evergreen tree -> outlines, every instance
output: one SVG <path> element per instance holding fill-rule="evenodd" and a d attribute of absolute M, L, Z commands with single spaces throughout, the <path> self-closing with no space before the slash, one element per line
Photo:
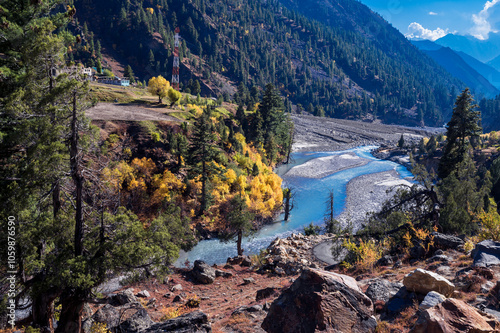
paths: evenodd
<path fill-rule="evenodd" d="M 203 214 L 207 209 L 209 204 L 209 193 L 208 188 L 210 179 L 219 171 L 213 162 L 219 151 L 219 147 L 217 145 L 217 139 L 212 124 L 211 117 L 214 106 L 208 105 L 201 116 L 194 122 L 189 151 L 189 164 L 191 177 L 194 177 L 199 175 L 202 186 L 200 198 L 200 208 L 199 215 Z"/>
<path fill-rule="evenodd" d="M 458 166 L 464 159 L 467 153 L 468 146 L 466 140 L 481 134 L 482 130 L 480 123 L 481 117 L 480 111 L 476 110 L 477 105 L 473 104 L 474 101 L 470 93 L 469 89 L 465 89 L 455 102 L 454 112 L 450 121 L 447 125 L 447 137 L 445 149 L 438 168 L 438 174 L 441 179 L 444 179 L 454 171 L 456 171 Z"/>
<path fill-rule="evenodd" d="M 229 202 L 228 211 L 226 217 L 228 227 L 227 228 L 221 239 L 227 242 L 236 238 L 238 256 L 243 255 L 244 250 L 242 247 L 242 239 L 251 235 L 254 231 L 252 221 L 254 216 L 248 209 L 245 199 L 239 195 L 235 195 Z"/>
<path fill-rule="evenodd" d="M 398 146 L 399 148 L 403 148 L 405 144 L 404 135 L 402 134 L 398 142 Z"/>
<path fill-rule="evenodd" d="M 135 75 L 130 65 L 127 65 L 126 69 L 125 70 L 124 76 L 129 79 L 131 83 L 135 83 L 136 82 L 135 77 Z"/>

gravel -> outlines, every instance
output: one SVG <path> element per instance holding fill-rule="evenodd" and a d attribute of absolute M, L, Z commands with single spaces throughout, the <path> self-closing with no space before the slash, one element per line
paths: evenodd
<path fill-rule="evenodd" d="M 337 119 L 300 115 L 290 115 L 295 127 L 294 138 L 294 151 L 329 151 L 344 150 L 360 146 L 385 144 L 390 145 L 396 145 L 402 134 L 407 144 L 417 144 L 424 137 L 443 132 L 444 128 L 415 128 L 377 123 Z"/>

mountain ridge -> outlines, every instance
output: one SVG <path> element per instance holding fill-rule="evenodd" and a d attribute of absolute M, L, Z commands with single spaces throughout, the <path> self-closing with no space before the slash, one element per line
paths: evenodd
<path fill-rule="evenodd" d="M 199 80 L 203 94 L 225 95 L 227 99 L 235 93 L 237 84 L 243 84 L 242 92 L 252 86 L 262 86 L 273 81 L 287 100 L 288 109 L 315 111 L 323 108 L 328 117 L 359 119 L 379 118 L 387 122 L 418 125 L 423 124 L 440 125 L 449 114 L 457 91 L 465 86 L 422 54 L 382 18 L 357 1 L 345 0 L 321 2 L 324 8 L 330 8 L 345 21 L 331 26 L 296 11 L 291 11 L 276 1 L 263 2 L 251 0 L 244 4 L 234 0 L 222 3 L 211 0 L 201 0 L 185 3 L 178 3 L 171 0 L 158 0 L 155 8 L 138 1 L 111 0 L 104 5 L 95 0 L 76 0 L 78 20 L 85 22 L 107 49 L 117 50 L 143 80 L 161 74 L 169 79 L 172 67 L 173 31 L 177 25 L 181 27 L 181 82 L 183 89 L 194 90 L 191 81 Z M 249 98 L 244 98 L 245 104 L 250 107 Z M 85 40 L 90 44 L 90 37 L 88 32 Z M 85 61 L 90 62 L 92 57 L 88 56 Z"/>

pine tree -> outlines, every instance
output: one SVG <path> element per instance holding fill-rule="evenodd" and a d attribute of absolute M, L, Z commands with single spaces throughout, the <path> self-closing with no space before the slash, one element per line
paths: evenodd
<path fill-rule="evenodd" d="M 245 200 L 239 195 L 235 195 L 229 202 L 229 209 L 226 216 L 227 223 L 227 227 L 221 239 L 227 242 L 236 238 L 238 256 L 243 255 L 244 250 L 242 247 L 242 239 L 251 235 L 254 231 L 252 221 L 254 215 L 249 211 Z"/>
<path fill-rule="evenodd" d="M 191 141 L 189 149 L 189 165 L 191 177 L 194 177 L 199 175 L 202 186 L 200 198 L 200 208 L 199 215 L 203 214 L 207 210 L 209 203 L 209 197 L 208 184 L 211 179 L 219 170 L 213 163 L 214 159 L 219 152 L 219 148 L 217 145 L 217 138 L 213 129 L 211 117 L 214 106 L 208 105 L 201 116 L 197 119 L 193 125 L 193 130 L 190 139 Z"/>
<path fill-rule="evenodd" d="M 447 126 L 447 137 L 445 149 L 439 165 L 438 174 L 441 179 L 444 179 L 454 171 L 457 170 L 458 165 L 464 160 L 468 147 L 466 140 L 481 134 L 482 130 L 480 123 L 481 117 L 480 111 L 476 111 L 476 106 L 468 88 L 466 88 L 456 100 L 453 114 L 451 119 Z"/>
<path fill-rule="evenodd" d="M 136 82 L 135 77 L 135 75 L 130 65 L 127 65 L 126 69 L 125 70 L 124 76 L 128 78 L 132 84 Z"/>

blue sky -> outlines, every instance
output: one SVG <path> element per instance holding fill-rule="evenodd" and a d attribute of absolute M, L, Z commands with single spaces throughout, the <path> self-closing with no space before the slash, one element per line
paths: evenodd
<path fill-rule="evenodd" d="M 480 0 L 468 1 L 462 0 L 446 1 L 424 0 L 359 0 L 363 3 L 380 14 L 389 22 L 404 34 L 411 37 L 434 40 L 448 33 L 453 33 L 463 35 L 471 35 L 479 39 L 488 39 L 490 32 L 495 32 L 500 30 L 500 0 Z"/>

